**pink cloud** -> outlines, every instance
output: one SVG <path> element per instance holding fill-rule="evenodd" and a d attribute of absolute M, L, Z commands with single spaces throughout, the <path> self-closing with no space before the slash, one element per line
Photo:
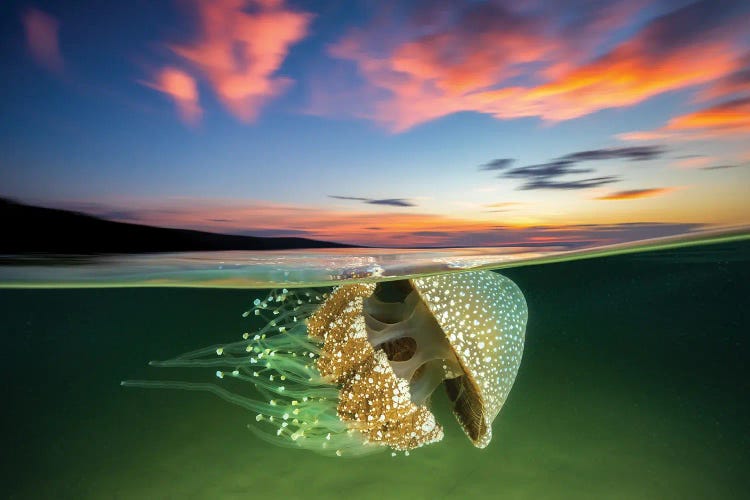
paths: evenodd
<path fill-rule="evenodd" d="M 750 87 L 750 50 L 737 59 L 734 71 L 717 80 L 699 93 L 697 97 L 701 100 L 723 99 L 727 98 L 740 96 L 746 93 Z"/>
<path fill-rule="evenodd" d="M 515 10 L 496 4 L 468 4 L 451 9 L 442 8 L 443 15 L 402 26 L 395 20 L 390 31 L 379 25 L 373 30 L 355 29 L 329 49 L 332 56 L 355 64 L 371 95 L 378 95 L 365 115 L 396 132 L 458 111 L 473 111 L 504 119 L 538 117 L 550 121 L 568 120 L 608 108 L 631 106 L 665 92 L 706 84 L 736 71 L 746 12 L 734 15 L 728 10 L 704 1 L 681 8 L 654 19 L 638 30 L 637 9 L 628 7 L 627 2 L 593 11 L 593 15 L 562 27 L 559 20 L 569 18 L 553 11 L 553 3 L 536 10 Z M 635 33 L 626 39 L 614 42 L 606 37 L 607 31 L 627 26 Z M 601 46 L 611 47 L 600 53 Z M 383 38 L 393 40 L 389 46 Z"/>
<path fill-rule="evenodd" d="M 202 110 L 199 103 L 199 96 L 197 86 L 195 79 L 183 71 L 172 67 L 165 67 L 156 74 L 154 83 L 142 82 L 148 86 L 166 94 L 173 100 L 183 121 L 188 124 L 193 125 L 199 121 L 202 115 Z"/>
<path fill-rule="evenodd" d="M 44 12 L 37 9 L 31 8 L 23 14 L 22 19 L 25 31 L 27 46 L 31 55 L 36 62 L 47 69 L 53 72 L 58 72 L 62 71 L 64 64 L 59 45 L 59 23 L 55 18 Z"/>
<path fill-rule="evenodd" d="M 285 7 L 283 0 L 196 0 L 197 12 L 202 33 L 194 43 L 170 45 L 171 49 L 205 77 L 225 107 L 242 121 L 253 121 L 257 116 L 262 105 L 285 90 L 293 82 L 288 78 L 275 75 L 281 66 L 291 46 L 306 35 L 311 15 L 293 11 Z"/>
<path fill-rule="evenodd" d="M 691 157 L 683 158 L 674 163 L 674 166 L 681 168 L 685 168 L 689 169 L 696 168 L 702 168 L 710 165 L 716 163 L 719 159 L 709 156 L 695 156 Z"/>

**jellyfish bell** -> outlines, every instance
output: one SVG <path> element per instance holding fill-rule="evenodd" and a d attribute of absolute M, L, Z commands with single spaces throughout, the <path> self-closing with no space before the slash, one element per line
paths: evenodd
<path fill-rule="evenodd" d="M 256 414 L 251 430 L 262 438 L 277 444 L 341 456 L 365 454 L 390 448 L 394 452 L 405 452 L 441 440 L 444 432 L 430 409 L 431 395 L 438 386 L 444 385 L 458 421 L 473 444 L 481 448 L 490 443 L 492 422 L 504 404 L 520 366 L 528 310 L 521 290 L 510 280 L 489 270 L 422 277 L 389 282 L 348 284 L 336 288 L 330 293 L 286 289 L 271 293 L 266 300 L 256 300 L 252 309 L 245 314 L 262 316 L 267 323 L 255 335 L 245 334 L 240 342 L 203 349 L 151 365 L 166 367 L 217 367 L 216 377 L 250 383 L 255 392 L 251 397 L 215 384 L 153 381 L 124 381 L 125 386 L 178 388 L 209 391 Z"/>
<path fill-rule="evenodd" d="M 502 275 L 488 271 L 436 276 L 415 279 L 410 282 L 423 299 L 438 322 L 459 362 L 464 375 L 445 379 L 445 386 L 449 397 L 453 402 L 453 410 L 459 422 L 474 445 L 482 449 L 489 444 L 492 434 L 492 423 L 505 403 L 517 375 L 522 356 L 528 312 L 525 298 L 516 284 Z"/>

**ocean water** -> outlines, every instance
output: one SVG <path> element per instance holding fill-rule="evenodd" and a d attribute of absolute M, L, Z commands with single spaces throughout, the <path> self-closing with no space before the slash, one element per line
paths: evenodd
<path fill-rule="evenodd" d="M 0 331 L 4 340 L 1 366 L 3 383 L 1 497 L 22 499 L 267 498 L 552 498 L 696 499 L 749 498 L 750 474 L 750 242 L 743 240 L 500 269 L 523 289 L 530 311 L 523 362 L 507 403 L 494 423 L 492 443 L 484 450 L 473 448 L 449 412 L 447 398 L 437 390 L 433 408 L 446 433 L 444 441 L 393 458 L 387 452 L 360 458 L 331 458 L 300 450 L 276 447 L 257 439 L 246 427 L 256 416 L 206 393 L 121 388 L 122 379 L 164 379 L 164 370 L 147 366 L 151 359 L 165 359 L 203 346 L 237 340 L 242 333 L 261 326 L 240 314 L 268 290 L 206 287 L 216 276 L 208 276 L 200 288 L 116 287 L 118 281 L 136 285 L 145 276 L 106 271 L 100 288 L 0 289 Z M 335 279 L 377 278 L 399 264 L 398 272 L 430 270 L 403 256 L 393 260 L 364 261 Z M 448 258 L 439 272 L 470 267 L 465 260 Z M 35 269 L 15 267 L 0 276 L 33 276 Z M 82 278 L 83 273 L 57 275 L 48 285 Z M 492 267 L 491 258 L 471 260 L 471 266 Z M 173 265 L 157 279 L 176 279 Z M 269 269 L 284 276 L 285 266 L 277 261 Z M 550 256 L 536 255 L 538 263 Z"/>

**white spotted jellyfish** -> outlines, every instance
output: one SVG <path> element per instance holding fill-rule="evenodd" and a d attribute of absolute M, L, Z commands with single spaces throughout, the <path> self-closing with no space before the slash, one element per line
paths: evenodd
<path fill-rule="evenodd" d="M 473 445 L 483 449 L 492 439 L 492 423 L 506 401 L 520 366 L 528 313 L 523 293 L 511 280 L 490 270 L 420 277 L 390 282 L 346 284 L 326 293 L 303 289 L 277 290 L 263 300 L 258 299 L 245 315 L 260 315 L 267 323 L 255 334 L 244 333 L 242 341 L 198 350 L 170 360 L 150 363 L 162 367 L 215 367 L 218 379 L 232 379 L 252 385 L 252 397 L 216 384 L 167 381 L 125 381 L 124 386 L 177 388 L 209 391 L 256 414 L 250 428 L 260 437 L 278 445 L 295 447 L 338 456 L 361 455 L 390 448 L 393 455 L 442 440 L 443 431 L 430 409 L 431 394 L 440 385 L 444 385 L 455 416 Z"/>

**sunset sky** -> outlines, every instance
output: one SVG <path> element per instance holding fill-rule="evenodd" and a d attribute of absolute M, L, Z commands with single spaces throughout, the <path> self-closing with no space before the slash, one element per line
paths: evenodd
<path fill-rule="evenodd" d="M 295 236 L 377 246 L 472 246 L 516 244 L 598 245 L 750 223 L 750 1 L 641 1 L 375 1 L 192 0 L 62 1 L 3 2 L 0 8 L 0 115 L 0 196 L 26 203 L 77 210 L 114 220 L 258 236 Z"/>

